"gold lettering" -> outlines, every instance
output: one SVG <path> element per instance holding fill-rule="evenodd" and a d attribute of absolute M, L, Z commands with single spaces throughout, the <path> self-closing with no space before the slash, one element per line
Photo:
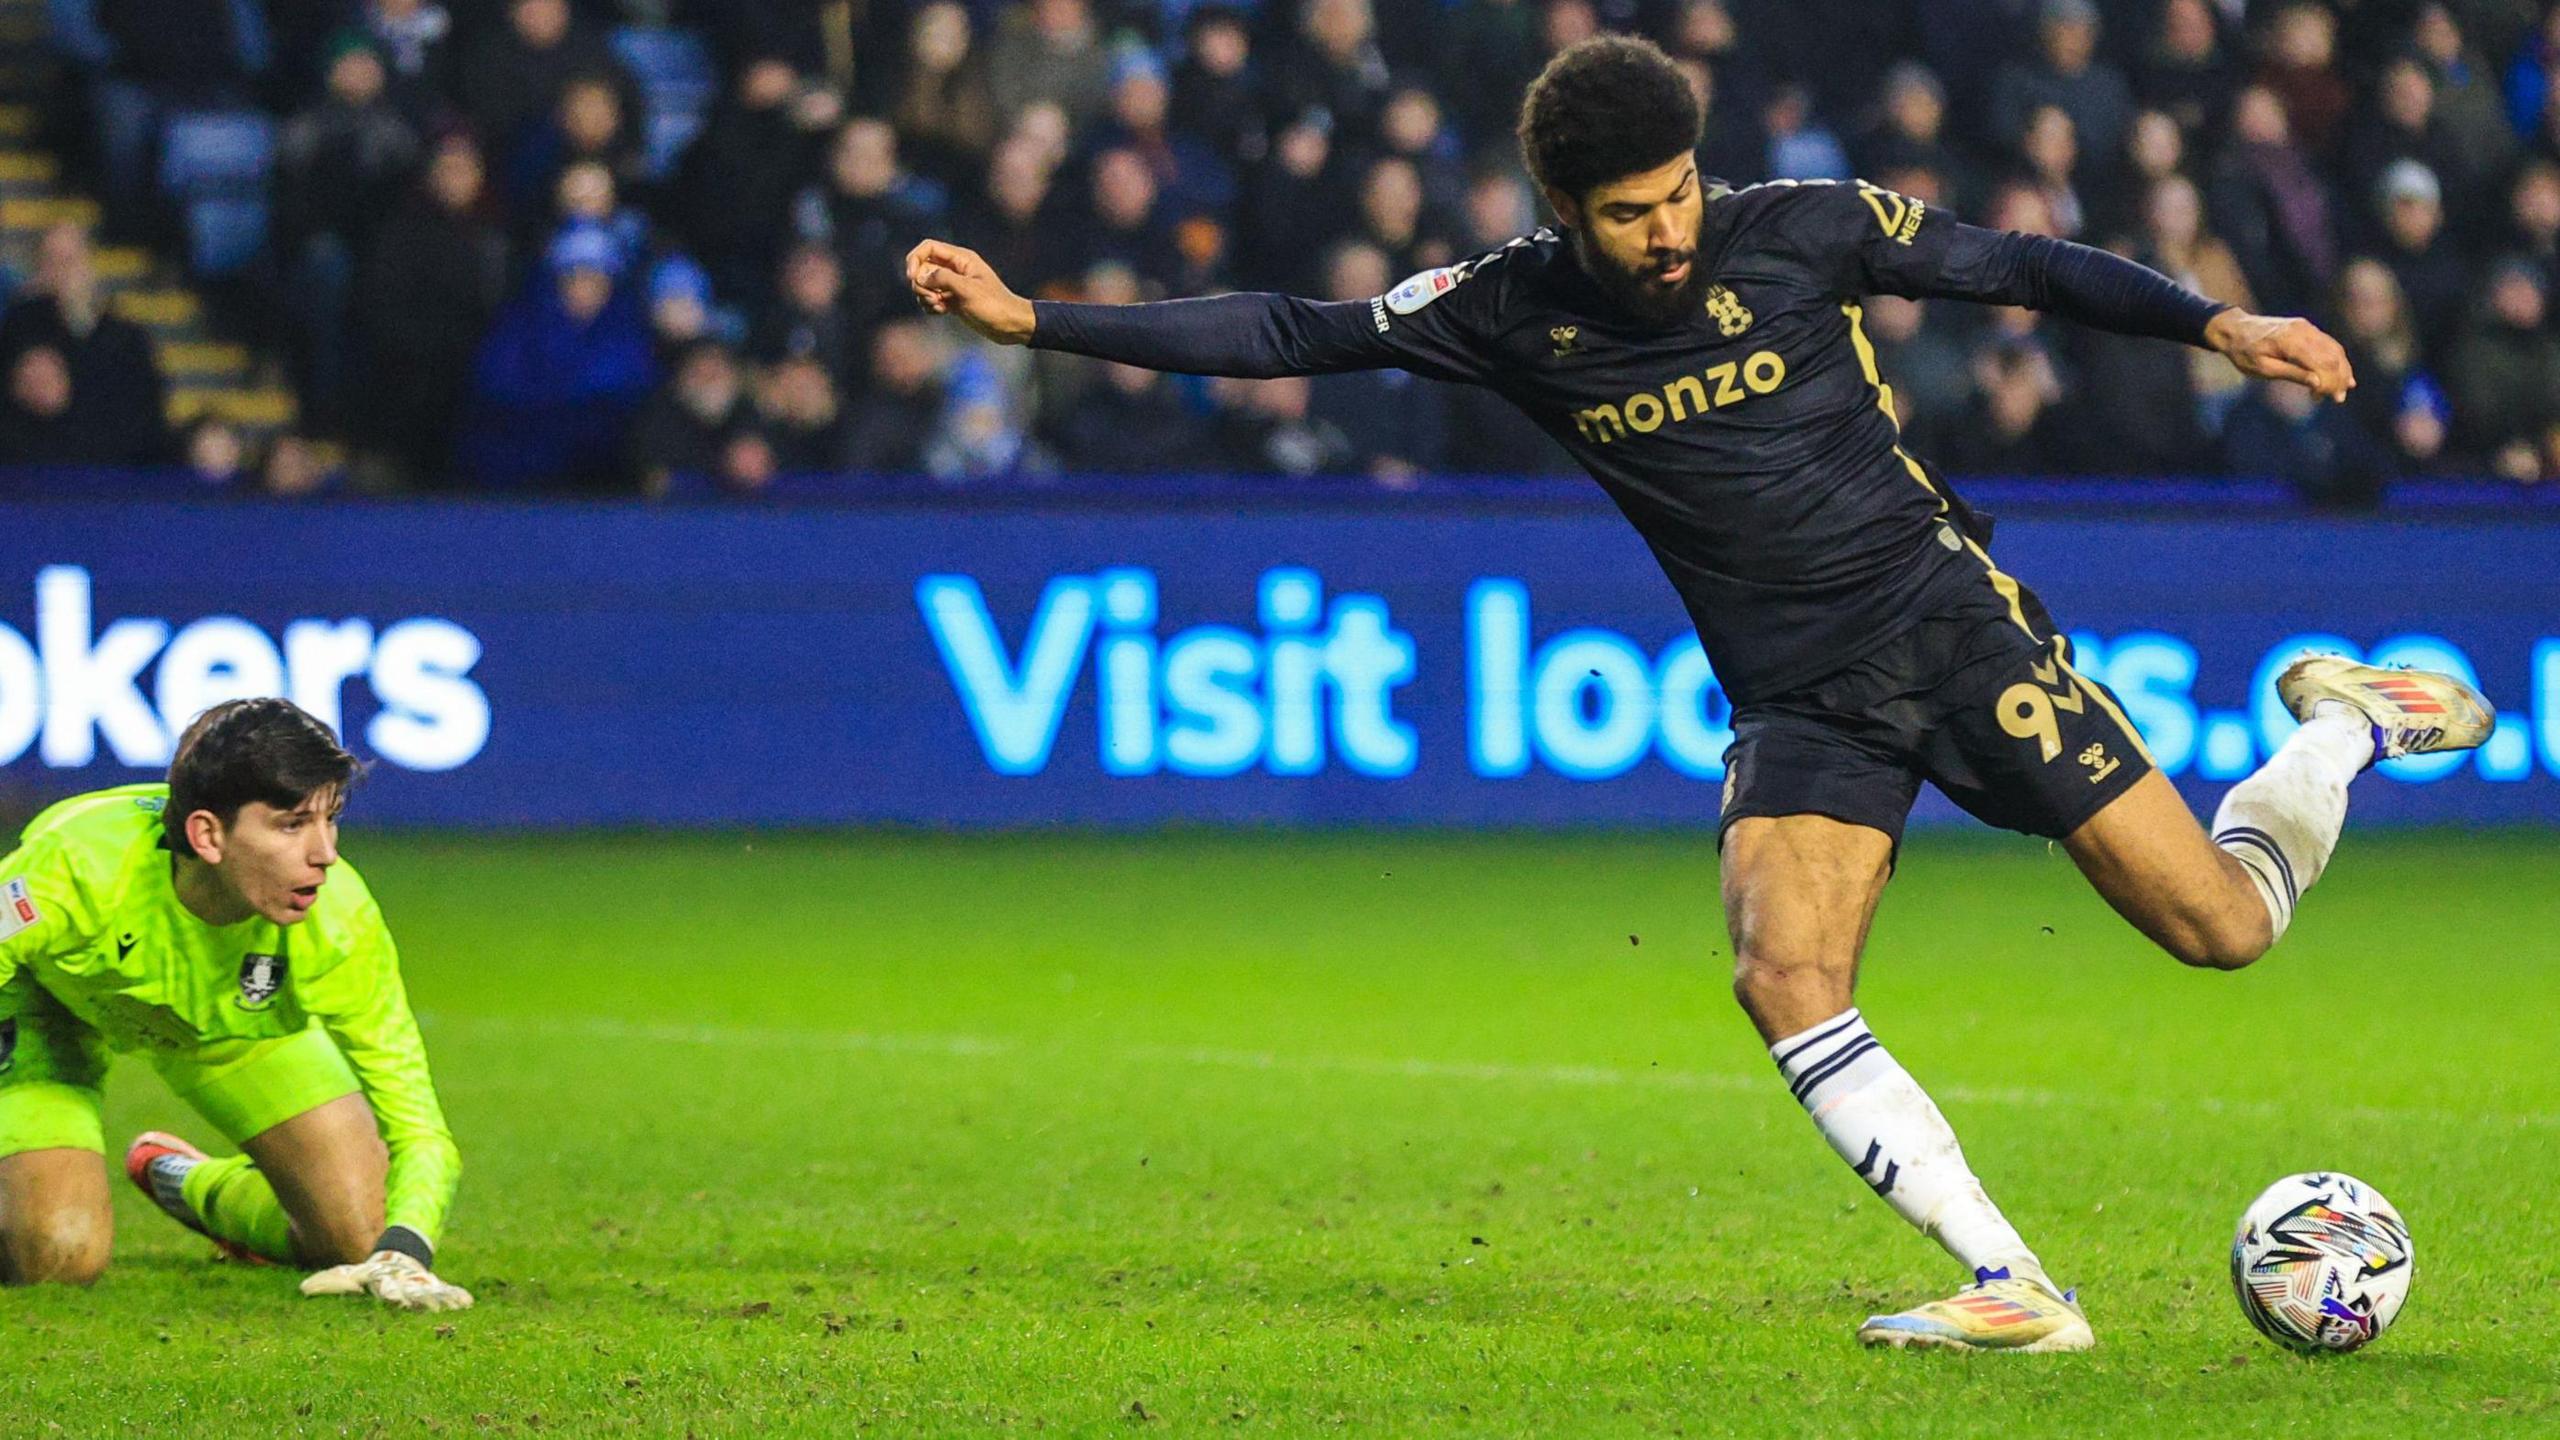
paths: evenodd
<path fill-rule="evenodd" d="M 1682 374 L 1665 387 L 1664 393 L 1670 404 L 1671 419 L 1678 421 L 1687 419 L 1691 413 L 1703 414 L 1710 408 L 1705 390 L 1697 377 Z"/>
<path fill-rule="evenodd" d="M 1732 405 L 1745 398 L 1744 392 L 1735 384 L 1738 367 L 1734 362 L 1727 361 L 1710 367 L 1706 373 L 1708 378 L 1715 381 L 1714 404 L 1719 407 Z"/>
<path fill-rule="evenodd" d="M 1604 404 L 1593 408 L 1574 412 L 1574 419 L 1584 439 L 1603 444 L 1625 436 L 1626 430 L 1618 405 Z"/>
<path fill-rule="evenodd" d="M 1785 365 L 1782 357 L 1774 352 L 1762 351 L 1750 355 L 1743 364 L 1743 380 L 1754 394 L 1768 394 L 1778 388 L 1785 378 Z"/>
<path fill-rule="evenodd" d="M 1664 406 L 1661 400 L 1652 394 L 1636 394 L 1625 402 L 1624 419 L 1628 426 L 1641 433 L 1650 433 L 1658 429 L 1664 421 Z"/>

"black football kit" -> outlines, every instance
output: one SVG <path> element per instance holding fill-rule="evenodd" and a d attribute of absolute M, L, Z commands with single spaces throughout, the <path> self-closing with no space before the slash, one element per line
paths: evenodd
<path fill-rule="evenodd" d="M 1963 226 L 1914 199 L 1860 183 L 1777 182 L 1709 193 L 1695 264 L 1709 282 L 1701 307 L 1677 326 L 1648 325 L 1612 304 L 1553 230 L 1412 278 L 1375 300 L 1325 303 L 1262 293 L 1124 306 L 1037 302 L 1033 346 L 1191 373 L 1269 377 L 1385 367 L 1493 388 L 1566 446 L 1638 529 L 1681 597 L 1734 710 L 1722 824 L 1749 815 L 1823 814 L 1898 836 L 1923 778 L 1988 823 L 2050 837 L 2069 833 L 2151 768 L 2147 753 L 2110 693 L 2070 667 L 2068 647 L 2035 597 L 1991 562 L 1987 529 L 1932 469 L 1901 448 L 1889 390 L 1861 324 L 1860 297 L 1876 293 L 2030 306 L 2109 330 L 2199 344 L 2218 306 L 2138 264 L 2069 242 Z"/>

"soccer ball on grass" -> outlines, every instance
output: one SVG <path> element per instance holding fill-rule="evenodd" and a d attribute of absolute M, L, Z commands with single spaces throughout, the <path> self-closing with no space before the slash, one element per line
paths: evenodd
<path fill-rule="evenodd" d="M 2376 1339 L 2393 1322 L 2408 1294 L 2415 1264 L 2408 1228 L 2396 1209 L 2368 1185 L 2337 1172 L 2312 1172 L 2279 1179 L 2251 1204 L 2242 1217 L 2231 1251 L 2231 1279 L 2242 1311 L 2256 1328 L 2279 1345 L 2303 1353 L 2340 1353 L 2357 1350 Z"/>

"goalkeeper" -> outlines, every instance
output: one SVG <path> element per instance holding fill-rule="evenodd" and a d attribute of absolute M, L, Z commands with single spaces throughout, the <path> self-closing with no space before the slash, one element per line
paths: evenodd
<path fill-rule="evenodd" d="M 169 1086 L 244 1154 L 215 1160 L 174 1136 L 145 1133 L 127 1149 L 126 1173 L 159 1207 L 233 1258 L 312 1268 L 304 1294 L 369 1294 L 400 1309 L 467 1308 L 470 1294 L 432 1274 L 433 1248 L 461 1172 L 384 921 L 364 882 L 337 854 L 337 820 L 359 765 L 321 722 L 282 698 L 227 702 L 203 713 L 180 738 L 166 785 L 133 785 L 72 798 L 41 813 L 0 866 L 0 1279 L 12 1284 L 92 1282 L 108 1262 L 112 1230 L 100 1108 L 109 1052 L 145 1052 Z"/>

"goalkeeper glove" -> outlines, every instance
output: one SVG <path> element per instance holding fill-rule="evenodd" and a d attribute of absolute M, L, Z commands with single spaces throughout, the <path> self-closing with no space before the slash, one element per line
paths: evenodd
<path fill-rule="evenodd" d="M 467 1290 L 439 1279 L 420 1258 L 401 1249 L 381 1248 L 361 1262 L 336 1266 L 313 1273 L 300 1283 L 303 1296 L 368 1294 L 396 1309 L 434 1312 L 467 1309 L 475 1302 Z"/>

